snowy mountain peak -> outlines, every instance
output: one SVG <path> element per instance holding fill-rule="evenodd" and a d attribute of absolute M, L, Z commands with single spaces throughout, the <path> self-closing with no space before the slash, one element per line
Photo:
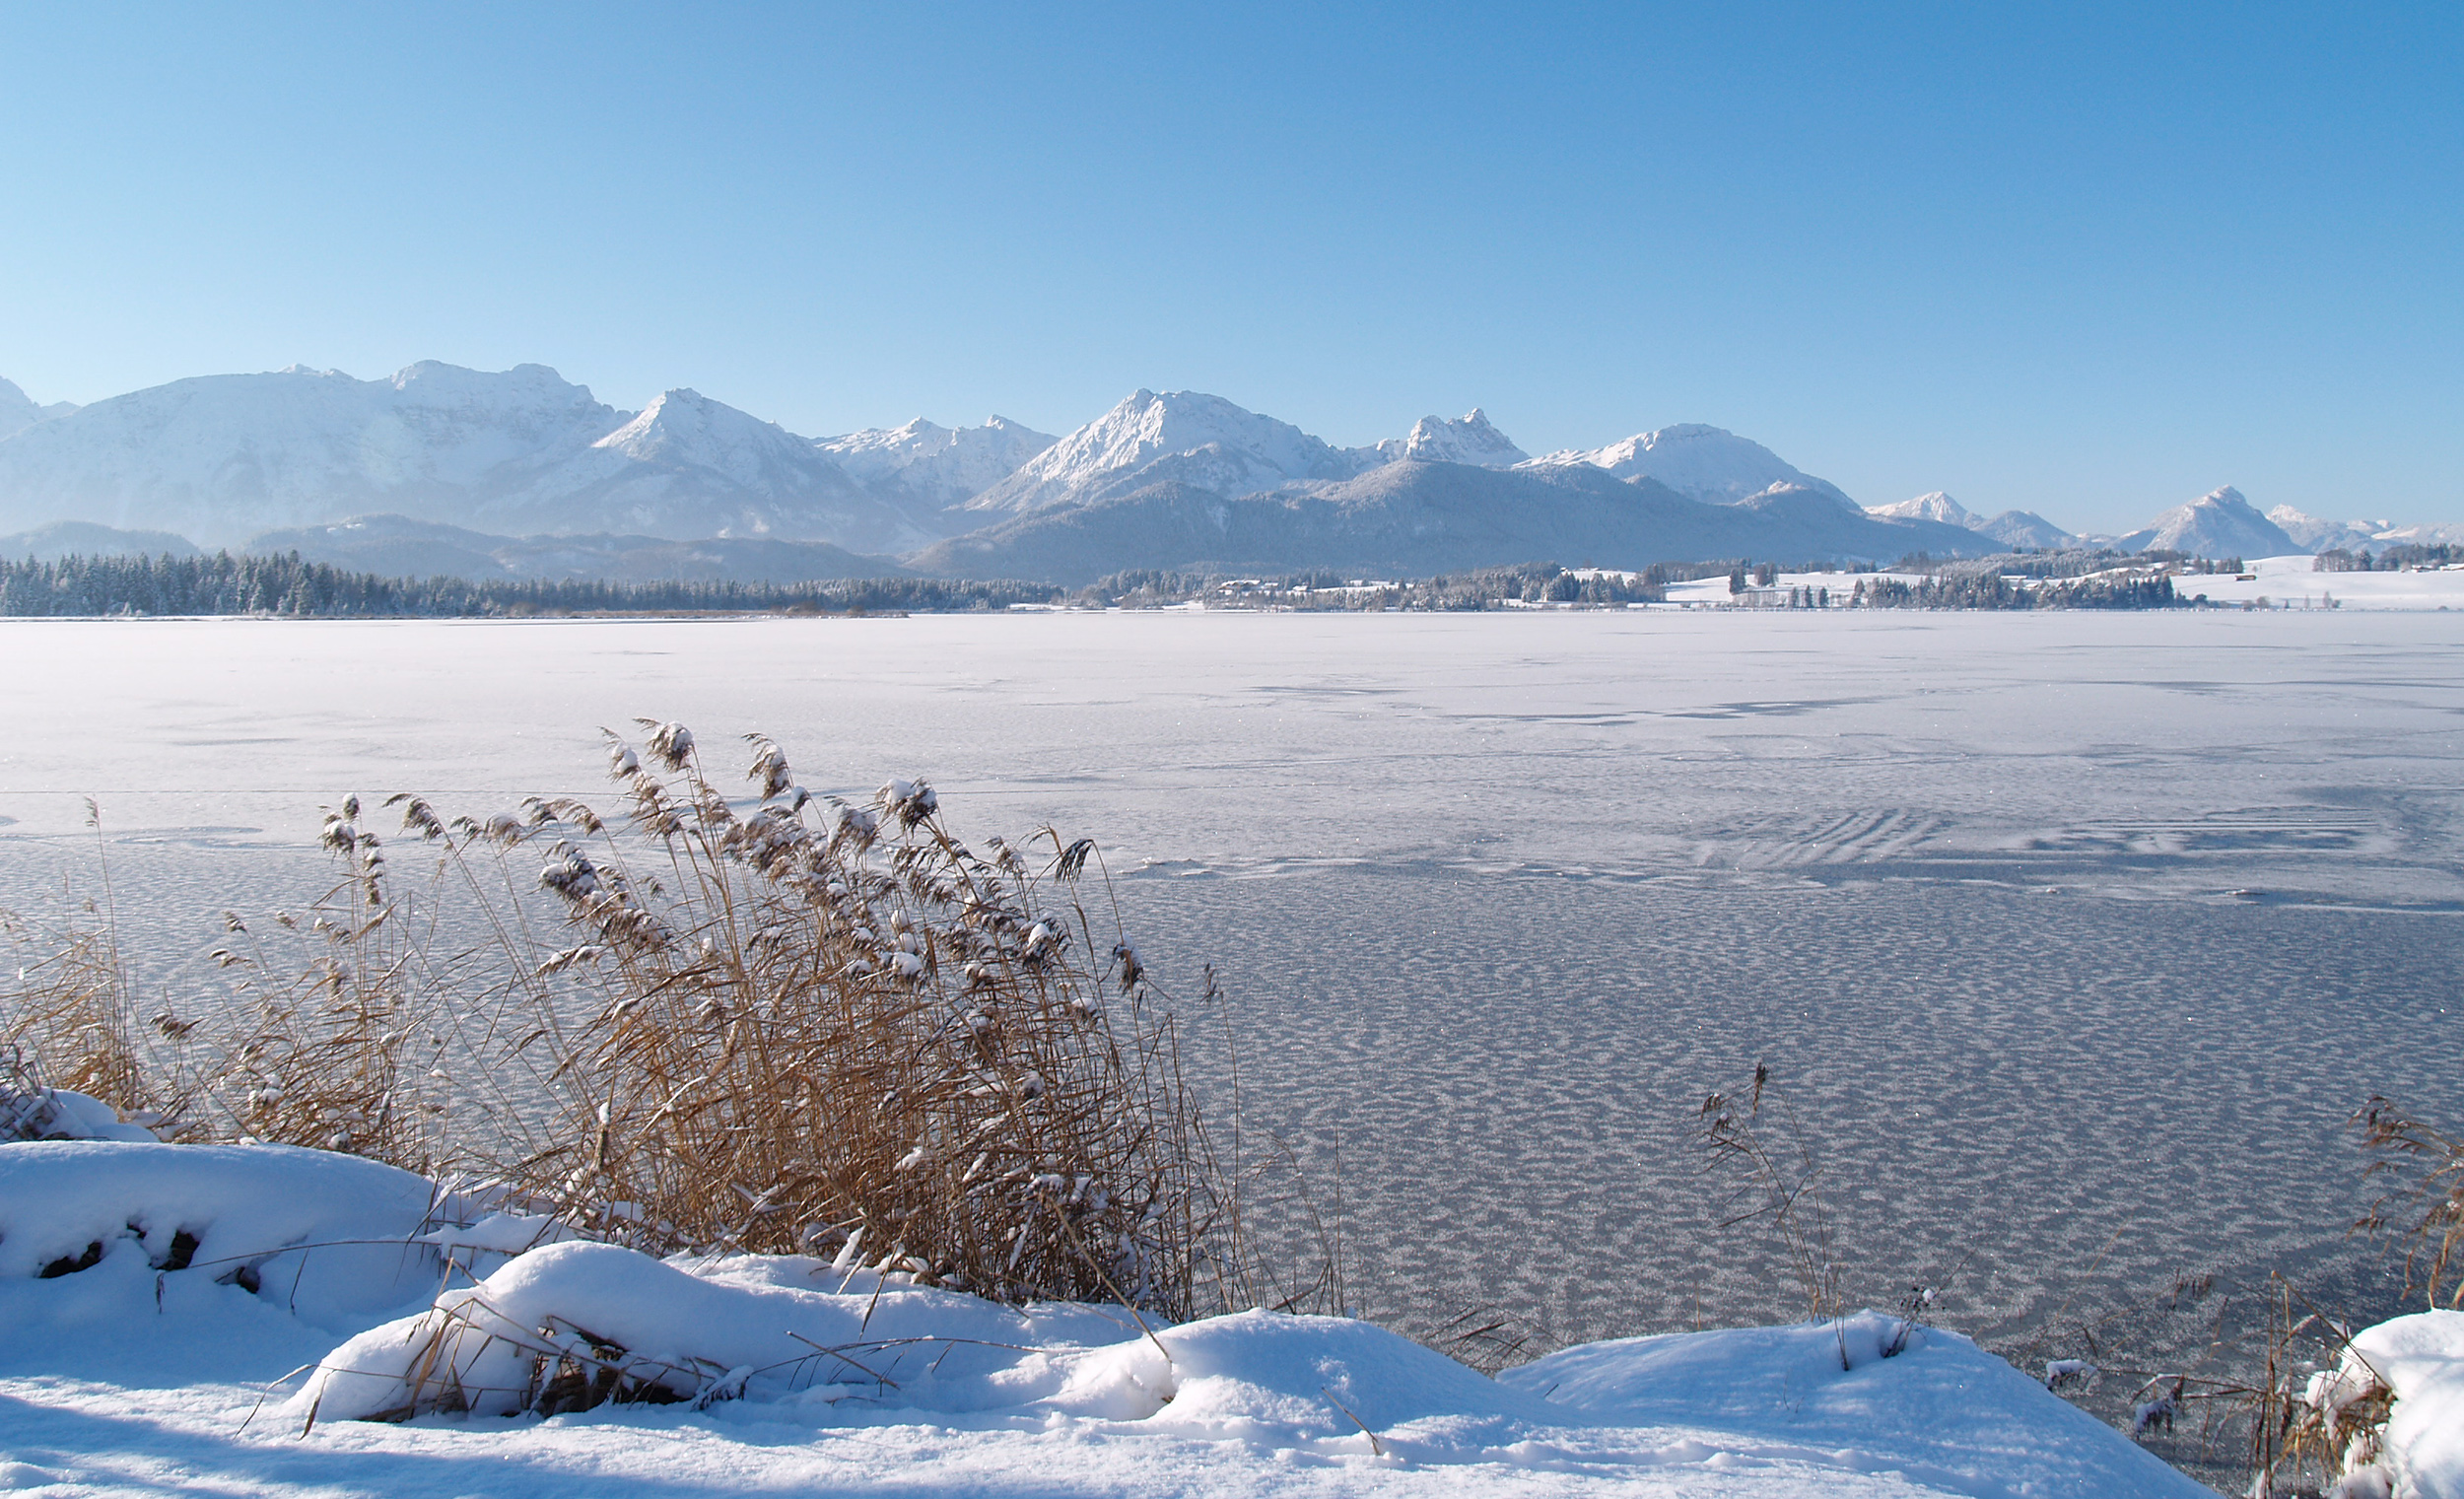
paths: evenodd
<path fill-rule="evenodd" d="M 1883 506 L 1866 508 L 1866 512 L 1879 517 L 1922 519 L 1974 528 L 1982 518 L 1967 510 L 1947 493 L 1936 491 L 1905 501 Z"/>
<path fill-rule="evenodd" d="M 1377 444 L 1375 450 L 1381 462 L 1402 459 L 1449 462 L 1503 469 L 1529 460 L 1529 456 L 1491 424 L 1482 411 L 1475 407 L 1464 417 L 1450 421 L 1434 416 L 1422 417 L 1403 440 L 1388 440 Z"/>
<path fill-rule="evenodd" d="M 1186 391 L 1157 393 L 1141 388 L 1090 423 L 1060 439 L 1001 482 L 969 502 L 969 509 L 1027 511 L 1088 500 L 1167 478 L 1233 497 L 1260 492 L 1301 479 L 1349 477 L 1363 466 L 1358 455 L 1339 452 L 1295 426 L 1246 410 L 1219 396 Z"/>
<path fill-rule="evenodd" d="M 688 387 L 665 391 L 631 420 L 591 444 L 639 463 L 706 470 L 765 497 L 782 496 L 799 487 L 799 481 L 818 481 L 822 489 L 846 488 L 846 482 L 829 459 L 803 439 Z"/>
<path fill-rule="evenodd" d="M 995 484 L 1053 445 L 1057 439 L 995 414 L 981 428 L 947 429 L 919 417 L 896 429 L 867 429 L 817 443 L 856 481 L 933 510 L 962 505 Z"/>
<path fill-rule="evenodd" d="M 2297 542 L 2276 523 L 2255 510 L 2237 490 L 2227 484 L 2157 517 L 2149 526 L 2118 539 L 2125 550 L 2173 550 L 2199 556 L 2253 558 L 2293 554 L 2302 550 Z"/>
<path fill-rule="evenodd" d="M 74 404 L 63 402 L 46 406 L 35 403 L 15 383 L 5 378 L 0 378 L 0 442 L 44 421 L 69 414 L 78 409 Z"/>
<path fill-rule="evenodd" d="M 1706 424 L 1679 424 L 1637 435 L 1600 448 L 1559 450 L 1530 461 L 1536 466 L 1593 465 L 1624 479 L 1648 477 L 1686 497 L 1713 503 L 1732 504 L 1774 491 L 1795 489 L 1815 492 L 1852 511 L 1863 511 L 1829 482 L 1803 473 L 1757 443 Z"/>

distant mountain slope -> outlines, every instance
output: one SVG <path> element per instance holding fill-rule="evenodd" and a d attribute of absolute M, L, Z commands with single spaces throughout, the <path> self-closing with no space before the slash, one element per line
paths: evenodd
<path fill-rule="evenodd" d="M 2117 545 L 2125 551 L 2173 550 L 2202 556 L 2254 558 L 2297 553 L 2304 549 L 2274 522 L 2251 507 L 2238 491 L 2226 485 L 2157 517 L 2151 525 L 2118 538 Z"/>
<path fill-rule="evenodd" d="M 205 545 L 229 545 L 267 529 L 321 523 L 362 511 L 401 511 L 489 531 L 639 531 L 674 538 L 752 533 L 882 548 L 917 546 L 948 531 L 860 487 L 810 442 L 689 390 L 669 391 L 642 413 L 618 412 L 540 365 L 492 374 L 427 362 L 379 381 L 296 367 L 273 374 L 198 377 L 107 399 L 0 439 L 0 526 L 25 527 L 62 518 L 182 533 Z"/>
<path fill-rule="evenodd" d="M 918 418 L 896 429 L 870 429 L 819 442 L 816 445 L 851 478 L 884 498 L 923 514 L 958 507 L 996 484 L 1055 443 L 1058 439 L 995 415 L 982 427 L 951 430 Z"/>
<path fill-rule="evenodd" d="M 1240 575 L 1329 569 L 1366 576 L 1409 577 L 1538 560 L 1627 569 L 1665 561 L 1740 556 L 1794 561 L 1830 557 L 1889 560 L 1919 549 L 1941 556 L 1983 554 L 1991 545 L 1961 528 L 1921 521 L 1879 520 L 1842 510 L 1826 496 L 1790 489 L 1736 505 L 1706 505 L 1649 481 L 1623 481 L 1588 464 L 1507 470 L 1403 460 L 1346 481 L 1236 497 L 1170 480 L 1086 504 L 1047 508 L 930 547 L 906 560 L 917 571 L 945 577 L 1007 577 L 1075 584 L 1130 568 L 1207 568 Z"/>
<path fill-rule="evenodd" d="M 461 514 L 476 527 L 513 533 L 601 531 L 611 527 L 673 539 L 720 536 L 772 536 L 790 539 L 825 539 L 890 550 L 920 545 L 944 532 L 920 526 L 906 512 L 860 487 L 809 441 L 687 388 L 665 392 L 628 422 L 582 448 L 523 475 L 507 475 L 499 493 L 466 506 Z"/>
<path fill-rule="evenodd" d="M 1682 424 L 1637 435 L 1600 448 L 1559 450 L 1530 461 L 1534 468 L 1555 468 L 1584 465 L 1601 468 L 1619 478 L 1648 477 L 1686 497 L 1711 503 L 1733 503 L 1779 488 L 1793 487 L 1814 492 L 1850 511 L 1861 511 L 1837 486 L 1800 471 L 1760 444 L 1719 428 L 1698 424 Z"/>
<path fill-rule="evenodd" d="M 2305 550 L 2313 553 L 2330 549 L 2380 551 L 2391 545 L 2464 545 L 2464 525 L 2399 524 L 2387 519 L 2323 520 L 2306 514 L 2288 504 L 2270 509 L 2267 516 Z"/>
<path fill-rule="evenodd" d="M 126 531 L 83 521 L 58 521 L 12 535 L 0 536 L 0 559 L 20 561 L 30 558 L 49 562 L 69 556 L 99 557 L 138 555 L 191 557 L 201 551 L 184 536 L 159 531 Z"/>
<path fill-rule="evenodd" d="M 970 511 L 1024 513 L 1061 506 L 1089 504 L 1168 482 L 1235 497 L 1266 491 L 1299 480 L 1348 478 L 1376 461 L 1375 455 L 1340 450 L 1287 423 L 1251 412 L 1217 396 L 1184 391 L 1157 393 L 1140 389 L 1095 420 L 1067 434 L 1002 481 L 968 502 Z"/>
<path fill-rule="evenodd" d="M 63 402 L 41 405 L 34 402 L 15 382 L 0 377 L 0 441 L 12 437 L 39 422 L 71 414 L 79 408 L 72 403 Z"/>
<path fill-rule="evenodd" d="M 1938 491 L 1893 504 L 1867 508 L 1867 513 L 1879 518 L 1921 519 L 1960 526 L 2016 549 L 2038 549 L 2065 546 L 2078 539 L 2035 512 L 2013 510 L 1988 517 L 1968 511 L 1949 494 Z"/>
<path fill-rule="evenodd" d="M 534 535 L 515 539 L 393 514 L 376 514 L 319 526 L 269 531 L 250 539 L 240 550 L 262 556 L 298 552 L 304 559 L 355 571 L 413 578 L 455 577 L 475 580 L 494 579 L 603 579 L 620 581 L 719 580 L 786 583 L 825 579 L 913 576 L 889 559 L 856 554 L 831 544 L 753 537 L 679 541 L 641 535 Z"/>
<path fill-rule="evenodd" d="M 2267 517 L 2294 541 L 2300 549 L 2314 553 L 2333 548 L 2355 549 L 2372 545 L 2378 533 L 2391 525 L 2391 521 L 2361 519 L 2342 521 L 2328 520 L 2309 515 L 2290 505 L 2278 505 L 2267 511 Z"/>
<path fill-rule="evenodd" d="M 327 519 L 354 509 L 452 509 L 503 472 L 588 445 L 617 426 L 622 416 L 538 365 L 493 375 L 423 363 L 377 382 L 296 367 L 276 374 L 202 376 L 107 399 L 0 441 L 0 523 L 34 524 L 66 516 L 121 527 L 174 530 L 206 545 L 230 543 L 269 526 Z"/>
<path fill-rule="evenodd" d="M 1971 515 L 1967 523 L 1970 529 L 2015 549 L 2052 549 L 2076 544 L 2079 538 L 2034 511 L 2011 510 L 1988 518 Z"/>

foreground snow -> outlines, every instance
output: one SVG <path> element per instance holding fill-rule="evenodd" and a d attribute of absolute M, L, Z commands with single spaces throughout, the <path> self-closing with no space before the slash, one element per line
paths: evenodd
<path fill-rule="evenodd" d="M 1954 1333 L 1918 1329 L 1891 1357 L 1901 1325 L 1873 1312 L 1832 1324 L 1632 1339 L 1571 1348 L 1495 1381 L 1362 1322 L 1249 1312 L 1171 1328 L 1089 1305 L 1008 1308 L 793 1256 L 658 1261 L 607 1245 L 544 1241 L 553 1228 L 367 1161 L 304 1150 L 79 1141 L 0 1146 L 0 1487 L 50 1493 L 695 1494 L 787 1490 L 839 1493 L 2190 1495 L 2203 1490 Z M 599 1367 L 669 1401 L 532 1416 L 563 1356 L 568 1385 Z"/>
<path fill-rule="evenodd" d="M 2358 1332 L 2336 1368 L 2312 1376 L 2306 1397 L 2313 1406 L 2337 1407 L 2373 1395 L 2391 1395 L 2394 1403 L 2373 1452 L 2366 1438 L 2347 1459 L 2355 1469 L 2342 1494 L 2392 1493 L 2404 1499 L 2464 1499 L 2464 1311 L 2433 1310 L 2388 1321 Z"/>

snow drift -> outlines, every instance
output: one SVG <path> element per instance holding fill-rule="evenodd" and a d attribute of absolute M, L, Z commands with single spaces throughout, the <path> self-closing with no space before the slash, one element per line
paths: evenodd
<path fill-rule="evenodd" d="M 303 1149 L 73 1141 L 0 1145 L 0 1323 L 27 1334 L 0 1342 L 0 1470 L 12 1482 L 146 1492 L 263 1487 L 266 1459 L 279 1452 L 283 1484 L 366 1486 L 418 1496 L 465 1492 L 482 1465 L 516 1461 L 529 1491 L 618 1493 L 869 1489 L 903 1482 L 994 1495 L 1052 1492 L 1059 1477 L 1115 1493 L 1334 1493 L 1370 1478 L 1391 1493 L 1606 1493 L 2197 1495 L 2194 1485 L 1959 1336 L 1870 1312 L 1834 1323 L 1627 1340 L 1570 1348 L 1496 1381 L 1360 1321 L 1248 1311 L 1173 1326 L 1084 1304 L 1008 1307 L 801 1256 L 656 1259 L 610 1245 L 557 1239 L 555 1228 L 373 1162 Z M 274 1420 L 252 1412 L 244 1382 L 273 1380 L 316 1326 L 340 1335 Z M 43 1269 L 97 1242 L 103 1249 L 83 1267 Z M 438 1419 L 405 1428 L 355 1422 L 424 1413 Z"/>

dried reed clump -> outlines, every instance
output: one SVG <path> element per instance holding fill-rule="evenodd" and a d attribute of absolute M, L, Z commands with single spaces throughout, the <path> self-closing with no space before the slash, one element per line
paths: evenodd
<path fill-rule="evenodd" d="M 107 858 L 101 860 L 102 900 L 89 901 L 64 923 L 37 925 L 12 913 L 0 912 L 0 937 L 14 952 L 14 983 L 0 989 L 0 1045 L 22 1089 L 30 1097 L 45 1088 L 64 1089 L 96 1098 L 124 1114 L 153 1123 L 178 1109 L 178 1099 L 168 1096 L 142 1051 L 132 989 L 120 953 Z M 96 832 L 98 852 L 103 848 L 100 808 L 89 798 L 86 825 Z"/>
<path fill-rule="evenodd" d="M 321 839 L 341 877 L 304 912 L 254 923 L 231 913 L 212 961 L 227 992 L 189 1018 L 160 1017 L 148 1056 L 126 1045 L 127 986 L 98 932 L 59 951 L 50 988 L 20 988 L 0 1039 L 22 1041 L 41 1077 L 126 1106 L 149 1098 L 147 1074 L 177 1080 L 188 1106 L 180 1138 L 248 1138 L 362 1153 L 431 1175 L 461 1174 L 598 1237 L 651 1251 L 804 1252 L 1004 1300 L 1108 1300 L 1186 1318 L 1204 1276 L 1227 1301 L 1237 1286 L 1204 1132 L 1179 1073 L 1177 1026 L 1110 909 L 1102 930 L 1080 895 L 1095 846 L 1044 830 L 1028 848 L 990 839 L 980 855 L 950 834 L 928 784 L 893 780 L 860 805 L 804 792 L 776 743 L 750 735 L 750 794 L 733 797 L 713 781 L 687 728 L 646 720 L 643 745 L 607 736 L 622 810 L 608 819 L 574 798 L 531 798 L 517 815 L 447 820 L 419 796 L 393 797 L 428 877 L 400 880 L 355 796 L 328 814 Z"/>
<path fill-rule="evenodd" d="M 14 945 L 41 953 L 18 967 L 6 1009 L 0 1009 L 0 1047 L 33 1087 L 51 1086 L 95 1097 L 127 1114 L 147 1110 L 156 1102 L 129 1019 L 125 985 L 107 927 L 80 924 L 61 930 L 41 930 L 3 917 Z"/>
<path fill-rule="evenodd" d="M 524 818 L 445 826 L 424 802 L 405 798 L 405 824 L 458 855 L 475 844 L 543 852 L 537 884 L 561 906 L 567 933 L 503 990 L 531 1026 L 510 1052 L 540 1055 L 541 1142 L 505 1166 L 511 1183 L 603 1236 L 655 1248 L 816 1251 L 1001 1299 L 1105 1299 L 1186 1316 L 1208 1216 L 1202 1139 L 1177 1070 L 1176 1035 L 1126 941 L 1101 939 L 1076 888 L 1094 847 L 1045 832 L 1039 857 L 994 839 L 981 857 L 948 833 L 928 784 L 893 780 L 863 806 L 806 794 L 774 742 L 752 735 L 751 807 L 742 811 L 711 781 L 685 728 L 650 722 L 643 750 L 610 736 L 610 773 L 629 802 L 617 826 L 573 799 L 531 801 Z"/>
<path fill-rule="evenodd" d="M 319 843 L 341 864 L 341 877 L 299 916 L 277 912 L 270 923 L 285 945 L 272 951 L 237 911 L 224 913 L 227 941 L 209 955 L 231 982 L 230 997 L 204 1039 L 208 1065 L 190 1056 L 190 1094 L 211 1099 L 230 1130 L 247 1138 L 361 1154 L 428 1175 L 456 1161 L 445 1073 L 438 1067 L 448 1011 L 471 998 L 464 980 L 477 969 L 466 952 L 455 959 L 442 950 L 434 905 L 397 896 L 388 882 L 380 840 L 358 826 L 362 808 L 355 795 L 325 817 Z M 183 1041 L 198 1022 L 164 1015 L 157 1026 Z"/>
<path fill-rule="evenodd" d="M 2374 1094 L 2350 1122 L 2364 1149 L 2373 1154 L 2363 1180 L 2383 1182 L 2384 1191 L 2354 1225 L 2355 1231 L 2393 1236 L 2405 1243 L 2406 1291 L 2420 1289 L 2433 1309 L 2445 1291 L 2450 1307 L 2464 1308 L 2464 1135 L 2451 1134 L 2415 1119 L 2389 1099 Z"/>

